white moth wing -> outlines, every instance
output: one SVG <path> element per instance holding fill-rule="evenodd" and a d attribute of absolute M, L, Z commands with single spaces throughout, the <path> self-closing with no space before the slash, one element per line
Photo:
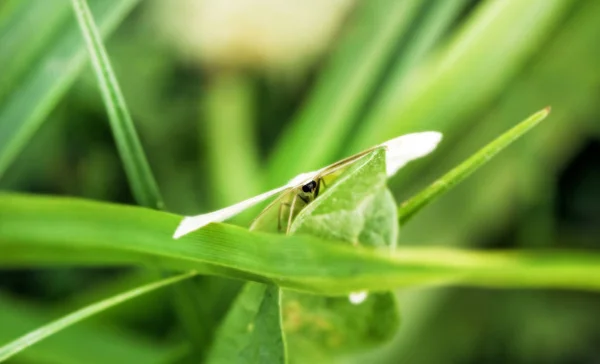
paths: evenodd
<path fill-rule="evenodd" d="M 201 228 L 213 222 L 222 222 L 259 203 L 291 187 L 286 185 L 269 191 L 225 208 L 208 213 L 192 216 L 184 217 L 175 232 L 173 237 L 176 239 Z"/>
<path fill-rule="evenodd" d="M 297 186 L 311 180 L 318 172 L 318 171 L 301 174 L 293 178 L 285 185 L 266 192 L 235 204 L 213 212 L 192 216 L 188 216 L 183 219 L 178 226 L 173 236 L 176 239 L 201 228 L 213 222 L 222 222 L 263 201 L 273 196 L 286 190 Z"/>
<path fill-rule="evenodd" d="M 392 176 L 401 168 L 409 162 L 415 159 L 420 158 L 430 153 L 435 149 L 442 138 L 442 134 L 434 131 L 421 132 L 403 135 L 381 144 L 383 146 L 387 148 L 386 157 L 386 170 L 388 178 Z"/>

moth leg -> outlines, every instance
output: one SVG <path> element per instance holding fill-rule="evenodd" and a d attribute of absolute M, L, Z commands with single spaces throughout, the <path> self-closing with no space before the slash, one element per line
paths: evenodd
<path fill-rule="evenodd" d="M 317 198 L 319 196 L 321 184 L 326 188 L 327 187 L 323 178 L 319 178 L 317 184 L 315 191 L 314 197 Z"/>
<path fill-rule="evenodd" d="M 294 212 L 294 208 L 299 195 L 295 194 L 293 198 L 291 203 L 289 216 L 288 217 L 288 223 L 286 227 L 286 235 L 288 235 L 290 231 L 291 226 Z"/>
<path fill-rule="evenodd" d="M 283 206 L 287 206 L 290 207 L 290 204 L 286 202 L 282 202 L 279 206 L 278 215 L 278 231 L 280 232 L 282 231 L 282 227 L 281 224 L 283 220 L 283 215 L 284 211 L 283 210 Z M 290 215 L 291 213 L 291 208 L 290 210 Z"/>

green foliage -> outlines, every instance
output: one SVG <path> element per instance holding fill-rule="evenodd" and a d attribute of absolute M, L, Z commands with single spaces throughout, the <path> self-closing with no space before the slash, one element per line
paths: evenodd
<path fill-rule="evenodd" d="M 503 360 L 514 362 L 569 362 L 594 356 L 600 284 L 600 256 L 597 251 L 595 167 L 598 115 L 600 5 L 596 0 L 467 1 L 359 1 L 344 18 L 331 49 L 313 69 L 283 75 L 269 68 L 251 73 L 232 62 L 197 64 L 176 42 L 195 42 L 197 24 L 186 24 L 186 33 L 165 41 L 161 26 L 167 17 L 152 2 L 72 0 L 76 16 L 66 1 L 7 0 L 0 3 L 0 180 L 3 188 L 123 202 L 132 200 L 151 209 L 83 199 L 3 192 L 0 196 L 0 349 L 2 359 L 22 349 L 16 360 L 23 363 L 186 362 L 493 362 L 510 347 Z M 386 187 L 383 150 L 377 150 L 352 165 L 294 218 L 291 237 L 276 233 L 277 206 L 261 218 L 260 232 L 225 224 L 212 224 L 180 240 L 171 239 L 181 215 L 152 209 L 162 206 L 158 185 L 176 211 L 200 212 L 232 203 L 282 183 L 292 175 L 314 169 L 397 135 L 420 130 L 439 130 L 445 135 L 438 152 L 406 167 Z M 134 266 L 147 271 L 157 268 L 202 275 L 149 298 L 129 298 L 192 274 L 188 273 L 144 286 L 149 277 L 130 272 L 110 272 Z M 247 46 L 272 44 L 255 27 L 236 38 L 235 56 L 268 57 L 262 49 Z M 552 119 L 513 145 L 548 114 L 544 109 L 502 135 L 518 119 L 544 105 L 553 105 Z M 90 71 L 78 78 L 86 59 L 85 39 L 102 98 Z M 369 297 L 360 305 L 349 304 L 347 294 L 368 289 Z M 397 334 L 399 322 L 395 296 L 398 288 L 415 288 L 401 291 L 402 330 Z M 233 32 L 244 20 L 214 28 Z M 112 136 L 101 128 L 107 109 Z M 102 41 L 123 22 L 110 45 Z M 482 290 L 463 287 L 518 288 L 522 290 Z M 172 320 L 171 295 L 181 320 Z M 225 48 L 229 37 L 211 41 Z M 281 53 L 290 53 L 303 47 L 291 45 Z M 119 310 L 104 311 L 110 306 L 126 302 Z M 269 31 L 282 38 L 290 30 Z"/>
<path fill-rule="evenodd" d="M 217 337 L 207 361 L 209 363 L 229 363 L 233 362 L 246 363 L 268 362 L 273 363 L 286 363 L 286 351 L 281 329 L 280 300 L 280 290 L 275 286 L 256 283 L 247 283 L 237 298 L 218 332 Z"/>
<path fill-rule="evenodd" d="M 306 358 L 331 361 L 333 357 L 347 356 L 379 348 L 390 340 L 400 327 L 399 316 L 396 299 L 392 293 L 370 293 L 367 299 L 359 305 L 351 304 L 347 297 L 336 298 L 285 291 L 282 310 L 283 318 L 283 325 L 288 342 L 291 362 L 296 362 L 301 358 Z"/>

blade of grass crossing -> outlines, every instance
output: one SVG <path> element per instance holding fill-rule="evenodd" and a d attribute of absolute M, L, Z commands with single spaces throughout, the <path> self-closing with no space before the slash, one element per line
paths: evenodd
<path fill-rule="evenodd" d="M 76 323 L 101 312 L 111 307 L 127 301 L 138 296 L 194 276 L 196 272 L 189 272 L 183 274 L 156 282 L 148 284 L 98 302 L 81 309 L 59 319 L 35 330 L 1 347 L 0 348 L 0 362 L 5 360 L 34 344 Z"/>
<path fill-rule="evenodd" d="M 147 161 L 120 88 L 86 0 L 72 0 L 72 5 L 82 32 L 84 36 L 99 83 L 119 152 L 133 193 L 138 203 L 144 206 L 159 209 L 163 208 L 163 201 L 157 185 Z M 199 298 L 196 285 L 193 281 L 188 281 L 173 288 L 173 299 L 176 311 L 184 329 L 197 347 L 206 341 L 204 333 L 198 325 L 202 318 L 197 308 Z M 163 277 L 168 275 L 164 272 L 160 272 Z"/>
<path fill-rule="evenodd" d="M 180 220 L 180 216 L 143 208 L 61 198 L 35 197 L 10 194 L 0 195 L 0 267 L 36 267 L 69 262 L 73 265 L 139 265 L 152 263 L 179 270 L 193 270 L 230 278 L 272 283 L 284 288 L 328 295 L 343 295 L 367 288 L 372 291 L 391 290 L 402 286 L 458 283 L 479 286 L 538 287 L 600 290 L 600 255 L 592 252 L 561 251 L 533 252 L 477 252 L 454 249 L 400 248 L 393 254 L 303 235 L 281 236 L 277 234 L 260 233 L 225 224 L 211 224 L 178 240 L 172 240 L 172 233 Z"/>
<path fill-rule="evenodd" d="M 144 206 L 159 209 L 164 207 L 160 193 L 147 161 L 117 80 L 86 0 L 72 0 L 73 8 L 87 45 L 91 60 L 99 82 L 103 99 L 107 109 L 111 126 L 122 161 L 133 193 L 138 203 Z M 198 299 L 194 282 L 189 281 L 173 289 L 173 297 L 176 310 L 186 331 L 197 344 L 204 341 L 202 333 L 197 327 L 197 323 L 200 322 L 196 303 Z M 162 277 L 167 273 L 161 272 Z"/>
<path fill-rule="evenodd" d="M 412 198 L 404 202 L 399 208 L 399 220 L 401 225 L 421 209 L 441 195 L 466 178 L 479 168 L 485 164 L 501 151 L 538 124 L 547 117 L 550 112 L 550 106 L 531 116 L 490 143 L 459 165 Z"/>
<path fill-rule="evenodd" d="M 92 319 L 70 327 L 69 330 L 61 331 L 59 335 L 55 335 L 19 353 L 14 362 L 31 363 L 94 364 L 117 363 L 136 363 L 159 364 L 167 363 L 169 359 L 180 356 L 187 348 L 178 343 L 160 343 L 140 337 L 138 333 L 127 333 L 121 328 L 111 328 L 104 324 L 98 325 L 94 323 Z M 35 328 L 43 326 L 57 317 L 63 316 L 76 309 L 65 310 L 58 315 L 53 309 L 48 310 L 44 307 L 39 307 L 39 303 L 31 302 L 6 295 L 0 294 L 0 345 L 10 342 Z M 102 321 L 117 308 L 136 306 L 128 304 L 114 307 L 110 310 L 103 312 Z M 122 289 L 110 295 L 103 295 L 87 302 L 95 302 L 103 298 L 126 290 Z M 129 285 L 128 288 L 144 285 L 148 280 L 134 285 Z M 153 298 L 159 291 L 149 296 L 149 299 Z M 78 304 L 77 309 L 87 304 Z M 137 298 L 138 302 L 143 296 Z"/>
<path fill-rule="evenodd" d="M 101 91 L 109 116 L 110 123 L 123 164 L 134 196 L 141 205 L 159 209 L 163 208 L 163 202 L 156 182 L 153 176 L 135 129 L 134 125 L 111 65 L 100 35 L 86 0 L 72 0 L 73 8 L 82 33 L 86 42 L 93 66 L 97 76 Z"/>

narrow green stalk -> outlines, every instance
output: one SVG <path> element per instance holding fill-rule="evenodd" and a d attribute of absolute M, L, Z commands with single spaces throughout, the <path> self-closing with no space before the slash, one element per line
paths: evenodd
<path fill-rule="evenodd" d="M 101 317 L 70 326 L 68 330 L 61 331 L 59 335 L 54 335 L 51 340 L 41 342 L 19 353 L 15 359 L 7 362 L 36 363 L 81 363 L 92 364 L 115 363 L 133 363 L 156 364 L 173 363 L 172 358 L 180 355 L 187 347 L 175 342 L 161 344 L 154 341 L 140 341 L 137 333 L 125 331 L 120 327 L 109 328 L 110 324 L 97 324 L 101 319 L 103 323 L 115 322 L 116 317 L 108 318 L 121 308 L 125 311 L 136 309 L 133 307 L 147 307 L 141 301 L 146 302 L 160 295 L 156 290 L 153 294 L 136 298 L 135 302 L 115 307 L 103 312 Z M 59 307 L 50 308 L 30 299 L 20 298 L 4 293 L 0 295 L 0 347 L 29 332 L 71 312 L 107 297 L 115 295 L 135 287 L 141 286 L 150 281 L 146 279 L 135 284 L 122 285 L 120 289 L 91 297 L 71 307 L 63 307 L 60 303 L 56 302 Z M 118 320 L 119 325 L 125 321 Z"/>
<path fill-rule="evenodd" d="M 210 176 L 215 206 L 223 207 L 261 193 L 261 171 L 256 139 L 254 137 L 255 93 L 254 86 L 251 79 L 242 73 L 230 72 L 217 72 L 207 85 L 202 102 L 202 124 L 199 129 L 203 132 L 202 139 L 206 140 L 206 151 L 211 172 Z"/>
<path fill-rule="evenodd" d="M 177 276 L 165 279 L 142 286 L 95 303 L 76 311 L 37 329 L 1 347 L 0 348 L 0 362 L 4 361 L 25 349 L 42 340 L 81 321 L 119 304 L 141 295 L 194 276 L 196 272 L 189 272 Z"/>
<path fill-rule="evenodd" d="M 550 106 L 531 116 L 519 124 L 503 134 L 480 150 L 475 154 L 446 174 L 415 196 L 401 204 L 398 211 L 400 224 L 402 225 L 407 221 L 416 213 L 428 204 L 466 178 L 479 168 L 485 164 L 501 151 L 524 134 L 530 130 L 547 117 L 550 112 Z"/>
<path fill-rule="evenodd" d="M 109 115 L 111 126 L 116 142 L 134 197 L 139 204 L 149 207 L 163 209 L 163 202 L 157 184 L 153 176 L 135 129 L 134 125 L 111 65 L 100 35 L 86 0 L 72 0 L 74 11 L 87 45 L 90 56 L 100 87 L 102 96 Z"/>
<path fill-rule="evenodd" d="M 163 201 L 135 129 L 134 125 L 110 62 L 86 0 L 72 0 L 73 7 L 82 32 L 86 41 L 94 69 L 96 73 L 115 139 L 132 191 L 137 202 L 141 205 L 156 209 L 164 209 Z M 173 300 L 182 325 L 195 343 L 202 342 L 202 337 L 198 334 L 197 325 L 201 317 L 197 309 L 198 293 L 194 282 L 184 282 L 182 286 L 175 287 L 173 291 Z M 159 268 L 159 272 L 164 278 L 168 274 Z"/>

